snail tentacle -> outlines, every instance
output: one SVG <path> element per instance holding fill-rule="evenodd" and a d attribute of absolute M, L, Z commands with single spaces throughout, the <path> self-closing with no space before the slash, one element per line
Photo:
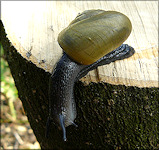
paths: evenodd
<path fill-rule="evenodd" d="M 64 117 L 61 113 L 59 116 L 60 120 L 60 124 L 63 132 L 63 140 L 66 141 L 66 130 L 64 122 Z"/>

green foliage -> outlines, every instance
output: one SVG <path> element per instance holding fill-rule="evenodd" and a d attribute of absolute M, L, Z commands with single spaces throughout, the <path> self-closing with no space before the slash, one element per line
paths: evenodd
<path fill-rule="evenodd" d="M 3 48 L 1 43 L 0 42 L 1 56 L 1 101 L 3 102 L 7 102 L 9 107 L 12 118 L 12 121 L 15 121 L 16 119 L 16 112 L 15 110 L 14 105 L 15 99 L 16 101 L 18 97 L 18 93 L 14 83 L 14 81 L 10 72 L 10 71 L 7 61 L 5 59 Z M 1 107 L 3 112 L 3 105 Z"/>

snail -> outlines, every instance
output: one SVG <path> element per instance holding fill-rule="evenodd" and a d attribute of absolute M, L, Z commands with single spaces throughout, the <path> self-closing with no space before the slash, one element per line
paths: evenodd
<path fill-rule="evenodd" d="M 66 127 L 73 124 L 76 125 L 74 122 L 77 114 L 73 91 L 74 83 L 84 76 L 90 71 L 102 65 L 108 64 L 117 60 L 121 60 L 129 57 L 133 55 L 135 51 L 132 47 L 126 44 L 121 44 L 126 40 L 130 34 L 132 29 L 131 23 L 128 17 L 123 14 L 119 12 L 114 11 L 94 10 L 87 10 L 80 14 L 63 30 L 59 33 L 58 38 L 58 42 L 60 46 L 63 50 L 63 54 L 62 56 L 54 68 L 50 78 L 49 89 L 49 115 L 46 126 L 46 136 L 48 137 L 51 122 L 53 122 L 58 126 L 62 128 L 63 134 L 63 140 L 66 141 Z"/>

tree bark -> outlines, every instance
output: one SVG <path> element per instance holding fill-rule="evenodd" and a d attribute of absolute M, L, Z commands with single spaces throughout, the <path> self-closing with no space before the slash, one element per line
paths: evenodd
<path fill-rule="evenodd" d="M 19 97 L 23 104 L 23 106 L 31 126 L 37 139 L 40 144 L 42 149 L 62 149 L 69 148 L 74 149 L 78 148 L 111 149 L 159 149 L 159 99 L 158 100 L 159 92 L 159 88 L 149 88 L 127 87 L 123 85 L 113 85 L 105 83 L 93 83 L 93 82 L 86 86 L 82 82 L 78 81 L 75 85 L 74 91 L 77 108 L 77 118 L 74 120 L 78 127 L 70 126 L 66 128 L 68 141 L 64 143 L 62 136 L 62 131 L 57 129 L 57 128 L 53 123 L 51 126 L 50 135 L 48 139 L 45 138 L 46 123 L 48 115 L 48 88 L 50 73 L 46 72 L 21 56 L 11 44 L 7 38 L 1 21 L 0 25 L 1 31 L 1 38 L 0 40 L 3 46 L 5 55 L 12 73 L 18 92 Z"/>

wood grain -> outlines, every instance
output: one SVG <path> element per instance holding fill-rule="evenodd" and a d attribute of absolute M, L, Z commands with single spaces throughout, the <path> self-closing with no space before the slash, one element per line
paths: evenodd
<path fill-rule="evenodd" d="M 149 87 L 158 87 L 158 17 L 158 1 L 46 1 L 19 1 L 15 2 L 9 1 L 2 1 L 2 21 L 9 39 L 13 45 L 21 55 L 39 67 L 44 69 L 45 71 L 50 72 L 62 54 L 62 50 L 57 42 L 57 37 L 59 32 L 63 29 L 76 17 L 78 13 L 88 9 L 95 9 L 114 10 L 123 13 L 129 17 L 132 23 L 133 29 L 131 34 L 125 43 L 130 45 L 135 48 L 136 53 L 130 58 L 112 63 L 108 65 L 102 66 L 92 71 L 87 75 L 80 80 L 86 83 L 95 82 L 105 82 L 113 84 L 123 84 L 128 86 Z"/>

